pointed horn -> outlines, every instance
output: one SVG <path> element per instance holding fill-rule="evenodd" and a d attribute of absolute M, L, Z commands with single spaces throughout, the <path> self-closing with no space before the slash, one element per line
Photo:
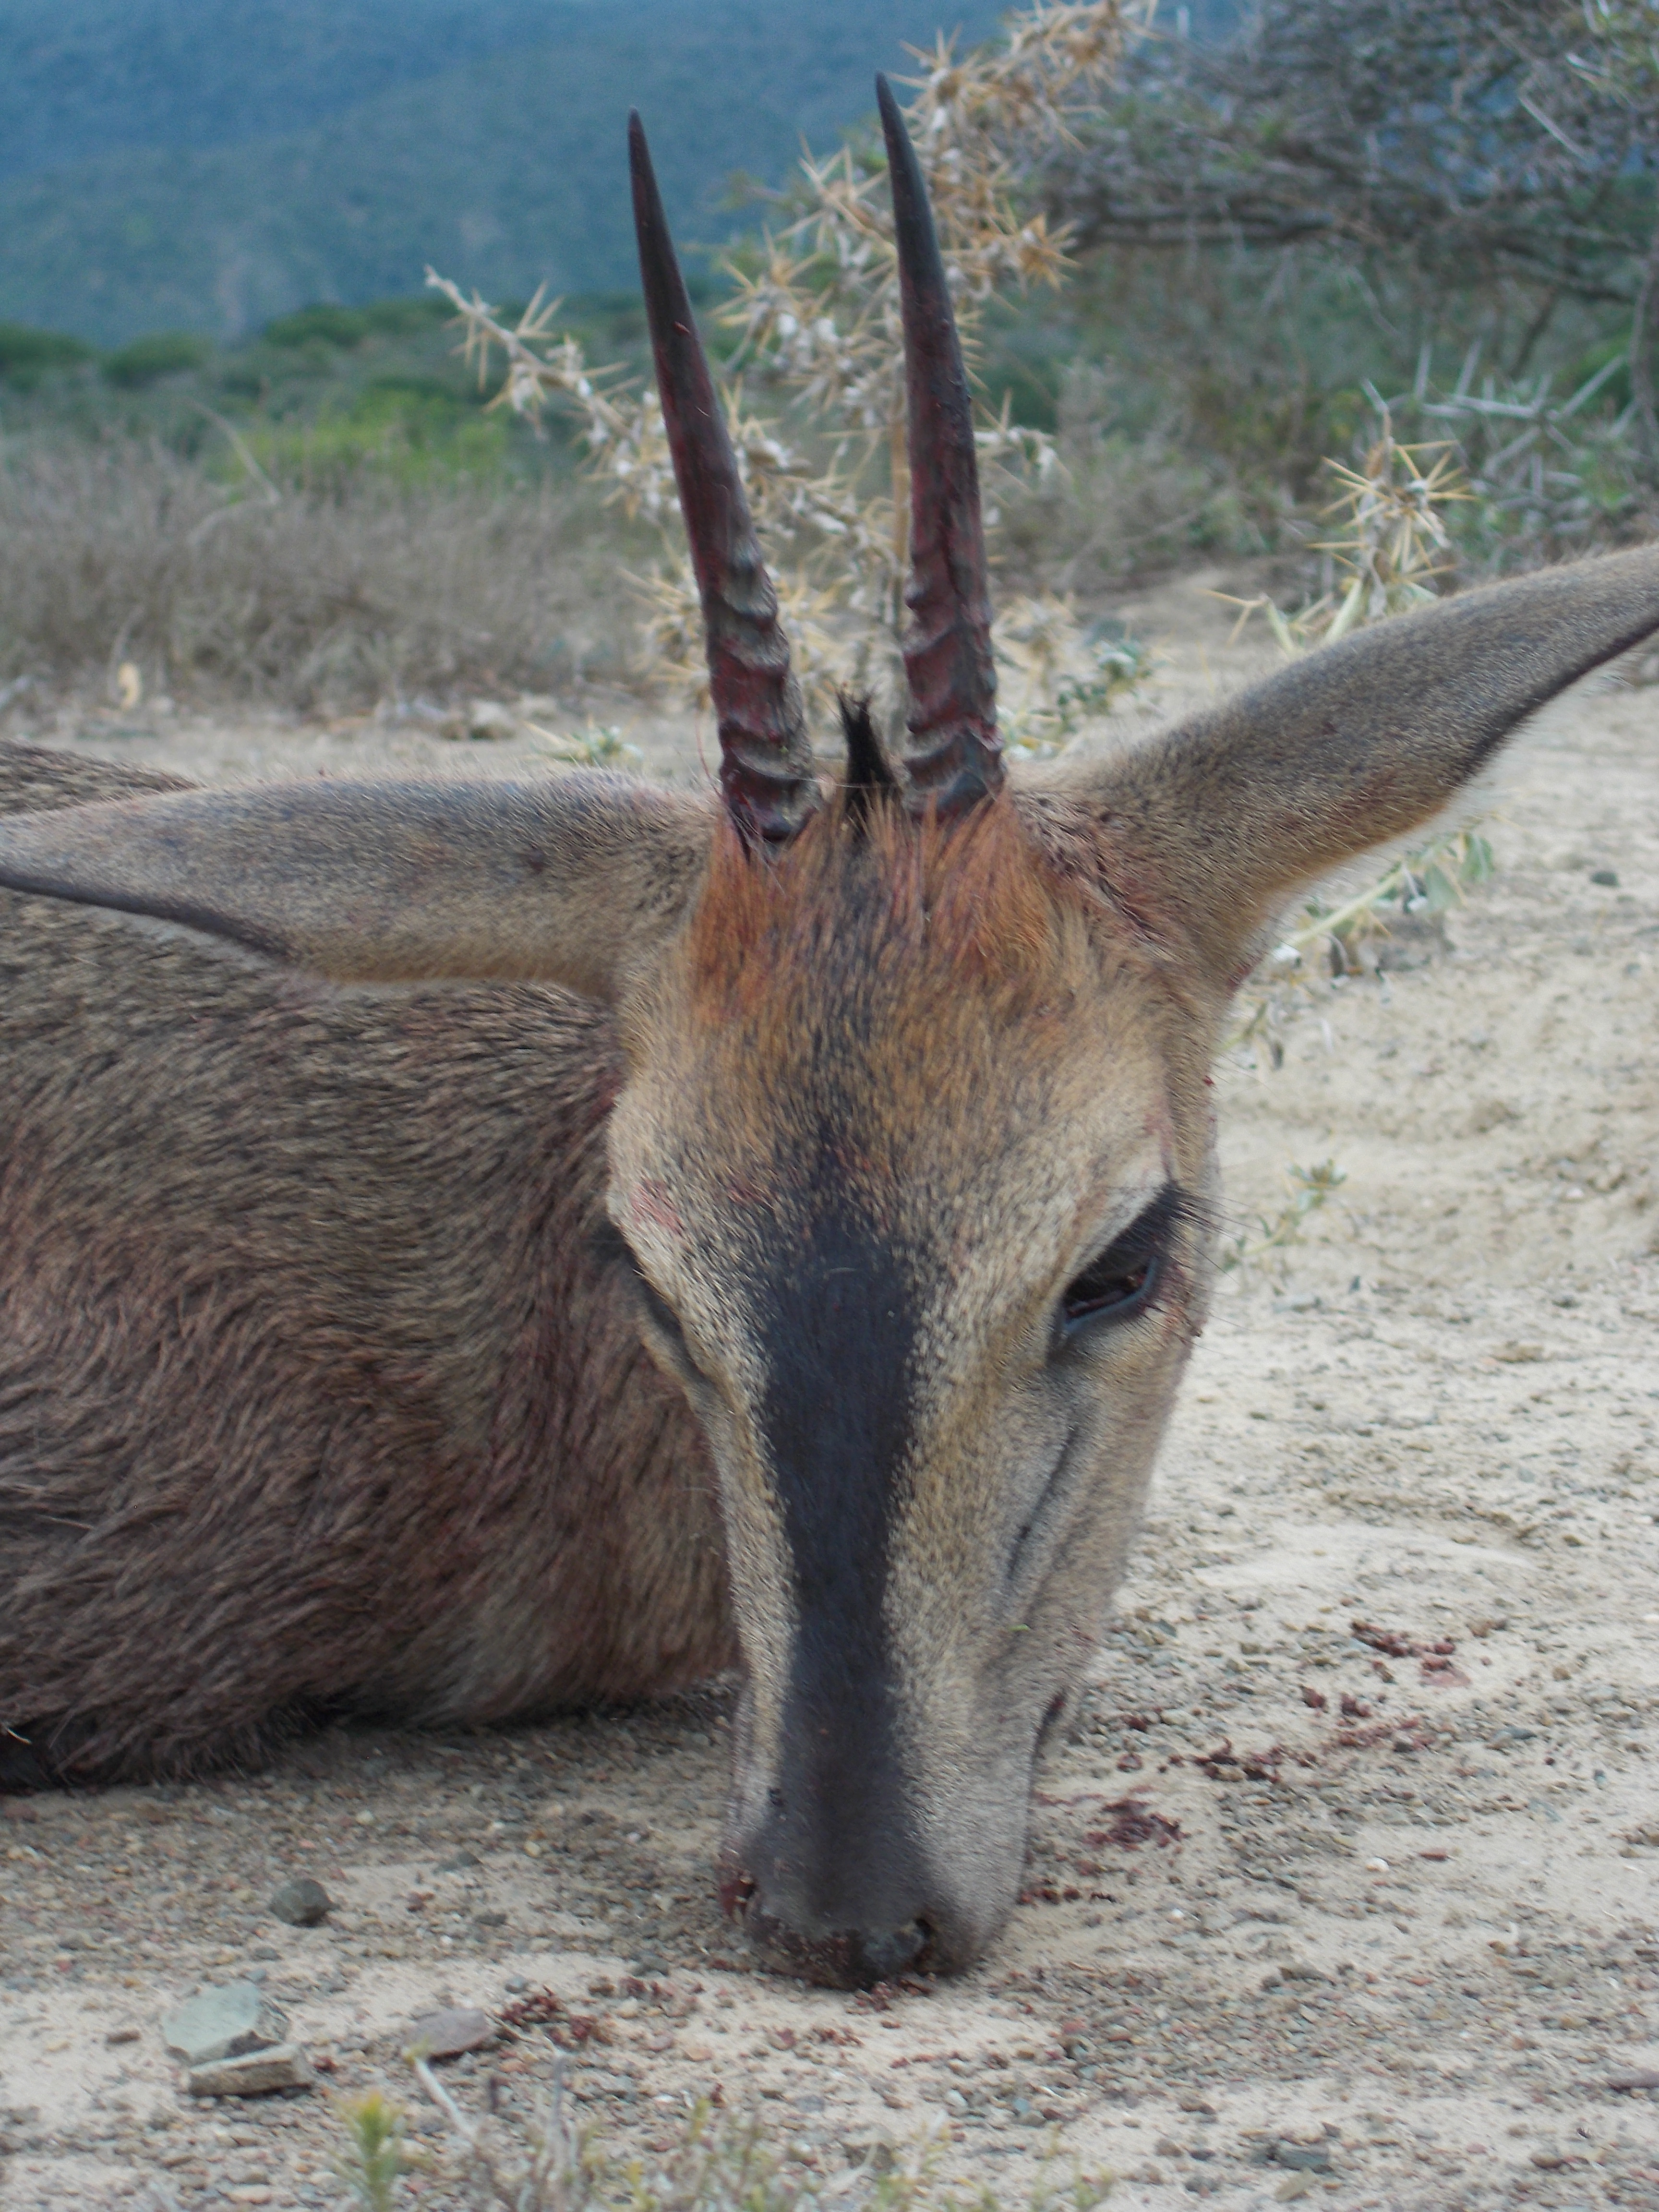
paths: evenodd
<path fill-rule="evenodd" d="M 905 597 L 912 617 L 902 650 L 910 694 L 907 767 L 915 795 L 933 798 L 941 816 L 957 813 L 1000 788 L 1005 775 L 996 723 L 990 604 L 969 392 L 925 183 L 903 118 L 884 75 L 876 84 L 889 158 L 905 345 L 911 514 L 910 579 Z"/>
<path fill-rule="evenodd" d="M 702 608 L 711 694 L 721 751 L 720 781 L 726 806 L 745 836 L 768 843 L 793 836 L 817 803 L 818 793 L 799 688 L 792 674 L 775 592 L 764 568 L 732 448 L 672 246 L 639 115 L 629 113 L 629 136 L 635 219 L 659 392 Z"/>

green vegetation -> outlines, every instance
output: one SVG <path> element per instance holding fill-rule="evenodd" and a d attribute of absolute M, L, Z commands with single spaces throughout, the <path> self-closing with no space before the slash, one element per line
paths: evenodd
<path fill-rule="evenodd" d="M 202 367 L 213 355 L 211 342 L 191 332 L 169 331 L 152 333 L 135 339 L 106 356 L 100 364 L 101 375 L 111 384 L 128 389 L 141 389 L 169 375 Z"/>
<path fill-rule="evenodd" d="M 18 392 L 33 391 L 49 374 L 78 367 L 94 358 L 94 349 L 77 339 L 58 332 L 10 323 L 0 323 L 0 380 Z"/>
<path fill-rule="evenodd" d="M 1080 428 L 1083 453 L 1130 465 L 1158 449 L 1190 464 L 1167 487 L 1177 515 L 1164 530 L 1270 551 L 1291 544 L 1321 495 L 1324 460 L 1352 457 L 1385 398 L 1403 436 L 1455 438 L 1478 495 L 1452 534 L 1474 566 L 1514 565 L 1644 531 L 1659 483 L 1659 0 L 1256 0 L 1252 35 L 1220 46 L 1161 37 L 1135 46 L 1113 90 L 1033 185 L 1049 216 L 1070 224 L 1088 274 L 1069 296 L 1067 321 L 1025 356 Z M 1141 543 L 1157 542 L 1158 501 L 1141 501 Z M 1523 486 L 1509 449 L 1518 436 L 1529 447 Z"/>
<path fill-rule="evenodd" d="M 431 296 L 385 300 L 353 309 L 321 302 L 280 317 L 253 338 L 223 347 L 190 331 L 149 333 L 106 354 L 56 331 L 0 324 L 0 433 L 31 447 L 70 439 L 157 441 L 225 481 L 240 477 L 251 455 L 266 473 L 286 483 L 343 485 L 360 471 L 409 486 L 444 477 L 498 483 L 568 475 L 571 464 L 562 426 L 554 422 L 542 439 L 489 404 L 495 386 L 483 388 L 459 356 L 451 309 Z M 562 313 L 596 358 L 642 367 L 642 315 L 632 295 L 607 295 L 567 302 Z"/>

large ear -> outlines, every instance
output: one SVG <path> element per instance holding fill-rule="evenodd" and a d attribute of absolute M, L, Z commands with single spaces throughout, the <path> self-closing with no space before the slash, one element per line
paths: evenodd
<path fill-rule="evenodd" d="M 1659 546 L 1570 565 L 1458 596 L 1318 650 L 1213 710 L 1106 764 L 1060 774 L 1052 786 L 1083 799 L 1097 820 L 1109 867 L 1114 853 L 1149 904 L 1170 915 L 1191 935 L 1212 979 L 1231 986 L 1248 972 L 1274 918 L 1296 888 L 1364 849 L 1409 832 L 1443 807 L 1528 716 L 1577 678 L 1659 629 Z"/>
<path fill-rule="evenodd" d="M 578 772 L 527 784 L 318 781 L 163 795 L 0 818 L 0 887 L 180 922 L 340 981 L 536 978 L 608 1000 L 679 919 L 706 857 L 714 817 L 708 804 L 611 774 Z"/>
<path fill-rule="evenodd" d="M 83 755 L 77 756 L 13 740 L 0 740 L 0 815 L 30 812 L 149 793 L 199 788 L 189 781 L 157 770 Z"/>

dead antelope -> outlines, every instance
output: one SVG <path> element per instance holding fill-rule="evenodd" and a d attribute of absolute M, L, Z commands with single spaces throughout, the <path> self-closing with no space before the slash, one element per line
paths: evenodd
<path fill-rule="evenodd" d="M 1095 1641 L 1208 1289 L 1215 1175 L 1206 1069 L 1233 991 L 1296 886 L 1431 816 L 1543 701 L 1659 627 L 1659 550 L 1628 553 L 1462 597 L 1333 647 L 1121 758 L 1011 778 L 1000 755 L 969 398 L 918 166 L 883 85 L 905 314 L 912 501 L 908 744 L 896 756 L 848 708 L 844 773 L 822 776 L 636 121 L 633 185 L 657 372 L 703 604 L 721 756 L 718 799 L 588 773 L 513 787 L 325 783 L 211 793 L 14 750 L 0 775 L 0 1708 L 17 1778 L 140 1776 L 255 1757 L 276 1732 L 325 1711 L 477 1724 L 663 1691 L 736 1664 L 743 1680 L 721 1894 L 768 1959 L 832 1983 L 968 1964 L 991 1942 L 1018 1892 L 1033 1758 Z"/>

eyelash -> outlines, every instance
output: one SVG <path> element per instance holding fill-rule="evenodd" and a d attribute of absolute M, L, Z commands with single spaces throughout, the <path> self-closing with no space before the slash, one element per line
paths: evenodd
<path fill-rule="evenodd" d="M 650 1281 L 631 1247 L 613 1224 L 606 1223 L 592 1239 L 594 1254 L 601 1261 L 620 1267 L 628 1279 L 645 1314 L 659 1335 L 689 1370 L 700 1373 L 689 1349 L 678 1316 Z"/>
<path fill-rule="evenodd" d="M 1121 1323 L 1143 1312 L 1154 1298 L 1169 1263 L 1168 1240 L 1178 1213 L 1178 1200 L 1168 1192 L 1155 1200 L 1119 1237 L 1068 1285 L 1060 1300 L 1060 1333 L 1066 1340 L 1092 1323 Z"/>
<path fill-rule="evenodd" d="M 643 1306 L 654 1326 L 677 1349 L 684 1352 L 685 1348 L 683 1328 L 672 1309 L 656 1290 L 635 1263 L 634 1269 L 637 1292 Z"/>

